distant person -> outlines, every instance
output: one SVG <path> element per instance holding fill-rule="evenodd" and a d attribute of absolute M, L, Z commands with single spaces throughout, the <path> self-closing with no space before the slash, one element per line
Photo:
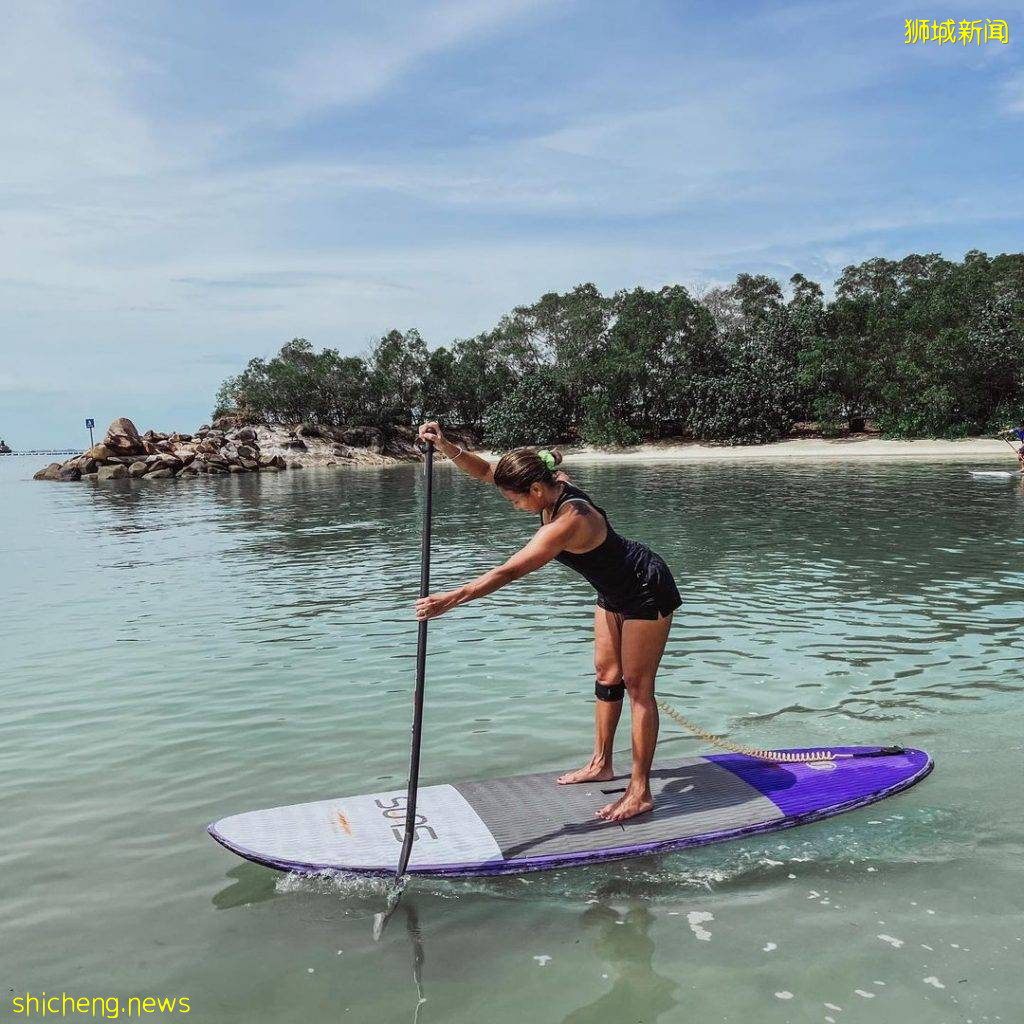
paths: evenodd
<path fill-rule="evenodd" d="M 595 751 L 585 766 L 558 777 L 559 785 L 611 780 L 614 737 L 625 693 L 629 694 L 632 720 L 632 773 L 624 794 L 595 812 L 607 821 L 621 821 L 651 810 L 654 804 L 648 781 L 658 735 L 658 711 L 654 695 L 655 679 L 675 611 L 682 603 L 673 575 L 664 561 L 644 544 L 620 536 L 611 526 L 604 511 L 556 469 L 562 458 L 558 452 L 521 448 L 505 454 L 495 465 L 447 440 L 436 422 L 425 423 L 418 429 L 421 440 L 432 442 L 461 470 L 484 483 L 492 483 L 517 510 L 539 515 L 541 524 L 528 543 L 498 567 L 453 590 L 417 600 L 417 619 L 431 619 L 467 602 L 485 596 L 556 559 L 585 577 L 598 593 L 594 617 L 595 707 Z"/>
<path fill-rule="evenodd" d="M 1014 449 L 1019 463 L 1021 473 L 1024 474 L 1024 428 L 1020 427 L 1011 427 L 1000 432 L 999 436 L 1003 437 Z M 1015 440 L 1020 443 L 1020 447 L 1016 447 L 1010 439 L 1012 436 Z"/>

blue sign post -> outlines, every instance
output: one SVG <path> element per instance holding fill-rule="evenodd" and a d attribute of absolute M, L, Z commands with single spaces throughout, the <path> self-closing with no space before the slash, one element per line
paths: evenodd
<path fill-rule="evenodd" d="M 85 427 L 89 430 L 90 436 L 90 448 L 94 447 L 93 428 L 94 430 L 95 422 L 93 418 L 87 418 L 85 421 Z"/>

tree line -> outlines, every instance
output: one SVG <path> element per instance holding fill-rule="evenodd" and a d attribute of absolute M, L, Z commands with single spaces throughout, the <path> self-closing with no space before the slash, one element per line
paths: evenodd
<path fill-rule="evenodd" d="M 673 435 L 733 443 L 770 441 L 787 435 L 795 422 L 813 420 L 827 436 L 838 435 L 872 419 L 884 435 L 895 437 L 956 437 L 989 432 L 1024 420 L 1024 369 L 1020 358 L 1024 327 L 1024 254 L 989 255 L 972 249 L 959 263 L 934 254 L 909 255 L 898 261 L 876 258 L 844 269 L 828 302 L 820 285 L 797 273 L 786 290 L 771 276 L 740 274 L 732 285 L 694 294 L 682 286 L 624 289 L 606 297 L 591 283 L 515 308 L 488 332 L 430 349 L 417 330 L 390 331 L 364 356 L 343 356 L 331 347 L 318 351 L 305 339 L 293 339 L 272 359 L 254 359 L 219 389 L 216 414 L 237 411 L 254 422 L 391 427 L 431 418 L 470 429 L 496 448 L 574 440 L 597 445 L 624 445 Z"/>

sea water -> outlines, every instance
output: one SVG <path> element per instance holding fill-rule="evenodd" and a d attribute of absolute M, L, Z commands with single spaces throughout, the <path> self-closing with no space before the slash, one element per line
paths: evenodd
<path fill-rule="evenodd" d="M 58 484 L 30 481 L 39 460 L 1 458 L 3 662 L 0 713 L 0 949 L 9 1015 L 26 993 L 116 999 L 124 1017 L 130 997 L 188 998 L 188 1020 L 205 1021 L 683 1022 L 1021 1022 L 1024 948 L 1024 678 L 1024 493 L 1019 482 L 976 481 L 961 463 L 622 464 L 568 466 L 625 535 L 645 540 L 674 568 L 683 596 L 660 674 L 659 693 L 705 727 L 759 747 L 898 742 L 930 750 L 934 774 L 908 793 L 829 821 L 729 844 L 578 869 L 478 881 L 412 880 L 379 943 L 371 926 L 387 895 L 380 883 L 350 878 L 292 878 L 237 859 L 205 835 L 208 821 L 237 811 L 403 786 L 407 769 L 423 485 L 421 468 L 307 471 L 188 480 Z M 425 784 L 580 766 L 591 752 L 593 594 L 566 569 L 555 565 L 431 623 L 422 776 Z M 436 469 L 432 589 L 449 589 L 496 565 L 525 541 L 537 523 L 444 464 Z M 675 756 L 707 749 L 664 720 L 660 749 Z M 616 767 L 629 766 L 625 720 Z"/>

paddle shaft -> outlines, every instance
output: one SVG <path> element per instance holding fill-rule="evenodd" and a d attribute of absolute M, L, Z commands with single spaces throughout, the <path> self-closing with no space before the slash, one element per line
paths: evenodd
<path fill-rule="evenodd" d="M 399 878 L 405 874 L 415 837 L 417 796 L 423 714 L 428 620 L 419 620 L 416 663 L 416 681 L 414 695 L 414 709 L 404 837 L 396 873 Z M 425 499 L 422 531 L 420 597 L 428 597 L 429 589 L 432 506 L 432 476 L 434 444 L 428 440 L 424 463 Z"/>

